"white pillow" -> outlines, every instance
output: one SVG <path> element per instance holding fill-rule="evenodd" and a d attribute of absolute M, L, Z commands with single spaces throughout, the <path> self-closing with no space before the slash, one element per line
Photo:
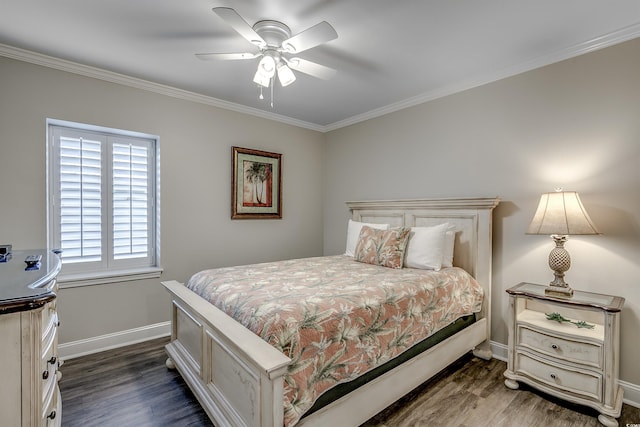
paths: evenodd
<path fill-rule="evenodd" d="M 453 265 L 454 250 L 455 236 L 456 233 L 454 224 L 453 226 L 451 223 L 449 228 L 445 234 L 444 248 L 443 253 L 442 266 L 443 268 L 448 267 L 452 267 Z"/>
<path fill-rule="evenodd" d="M 346 249 L 345 255 L 354 256 L 355 250 L 359 237 L 362 226 L 366 225 L 372 228 L 383 230 L 389 230 L 389 224 L 385 224 L 367 223 L 359 222 L 349 219 L 347 234 Z"/>
<path fill-rule="evenodd" d="M 445 223 L 434 226 L 426 227 L 412 227 L 405 257 L 405 266 L 411 268 L 440 270 L 442 266 L 445 246 L 445 236 L 450 227 L 450 223 Z"/>

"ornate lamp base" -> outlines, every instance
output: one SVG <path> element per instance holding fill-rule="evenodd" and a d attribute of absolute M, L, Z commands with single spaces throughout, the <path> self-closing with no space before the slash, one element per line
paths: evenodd
<path fill-rule="evenodd" d="M 573 295 L 573 291 L 564 280 L 564 273 L 570 268 L 571 262 L 570 256 L 564 247 L 564 244 L 567 240 L 568 236 L 564 235 L 552 235 L 551 237 L 557 246 L 549 253 L 549 266 L 554 272 L 555 277 L 554 279 L 545 290 L 545 294 L 549 295 L 565 297 L 570 297 Z"/>
<path fill-rule="evenodd" d="M 567 285 L 566 287 L 562 287 L 550 285 L 545 288 L 545 294 L 547 295 L 561 297 L 569 297 L 573 296 L 573 289 L 572 289 Z"/>

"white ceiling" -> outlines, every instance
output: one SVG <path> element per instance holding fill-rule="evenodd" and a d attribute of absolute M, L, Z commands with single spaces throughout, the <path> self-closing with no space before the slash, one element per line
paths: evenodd
<path fill-rule="evenodd" d="M 13 47 L 86 65 L 190 92 L 211 103 L 319 130 L 330 130 L 600 48 L 640 36 L 640 0 L 337 0 L 248 0 L 244 1 L 174 0 L 3 0 L 0 11 L 0 47 L 0 55 L 20 57 Z M 253 47 L 210 9 L 221 6 L 234 8 L 250 25 L 265 19 L 279 20 L 289 26 L 294 34 L 325 20 L 337 30 L 338 39 L 304 52 L 300 57 L 337 69 L 337 74 L 328 82 L 297 73 L 297 82 L 283 89 L 276 83 L 274 107 L 258 99 L 259 90 L 252 80 L 258 61 L 200 61 L 193 54 L 203 52 L 246 52 Z"/>

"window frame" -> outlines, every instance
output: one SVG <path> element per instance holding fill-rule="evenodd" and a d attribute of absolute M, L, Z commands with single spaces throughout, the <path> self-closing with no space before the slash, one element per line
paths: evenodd
<path fill-rule="evenodd" d="M 59 141 L 60 131 L 72 136 L 85 135 L 100 139 L 102 145 L 101 154 L 101 198 L 102 202 L 101 211 L 101 260 L 94 262 L 64 262 L 57 280 L 62 288 L 119 282 L 160 277 L 162 270 L 160 262 L 160 142 L 158 136 L 144 133 L 47 118 L 47 246 L 52 249 L 61 247 L 61 216 L 59 207 L 61 193 L 60 180 L 60 152 Z M 144 146 L 148 149 L 147 178 L 149 180 L 147 206 L 148 235 L 147 240 L 147 257 L 117 260 L 114 256 L 113 201 L 112 189 L 113 185 L 112 174 L 114 170 L 112 152 L 114 144 L 122 144 L 123 141 L 138 146 Z"/>

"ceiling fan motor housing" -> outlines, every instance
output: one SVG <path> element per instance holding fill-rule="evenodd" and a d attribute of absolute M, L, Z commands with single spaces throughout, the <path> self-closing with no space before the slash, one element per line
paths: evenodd
<path fill-rule="evenodd" d="M 267 45 L 266 47 L 276 48 L 282 48 L 282 41 L 289 39 L 291 36 L 291 32 L 288 26 L 280 22 L 271 20 L 264 20 L 256 23 L 253 27 L 254 31 L 263 38 Z"/>

